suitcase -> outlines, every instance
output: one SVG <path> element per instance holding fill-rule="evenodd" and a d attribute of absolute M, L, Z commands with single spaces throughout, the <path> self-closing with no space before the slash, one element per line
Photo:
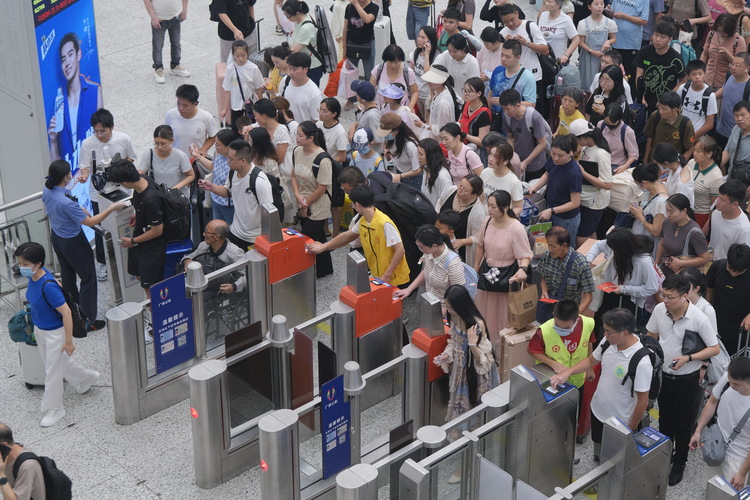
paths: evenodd
<path fill-rule="evenodd" d="M 22 372 L 22 379 L 27 388 L 31 389 L 35 386 L 44 386 L 45 376 L 45 366 L 40 353 L 38 346 L 21 342 L 19 344 L 19 356 Z"/>
<path fill-rule="evenodd" d="M 498 358 L 498 369 L 500 376 L 501 383 L 509 380 L 511 369 L 520 364 L 528 366 L 534 366 L 537 362 L 528 352 L 527 347 L 537 328 L 538 327 L 534 326 L 521 332 L 511 328 L 504 329 L 499 332 L 500 337 L 499 342 L 499 352 L 496 354 Z"/>
<path fill-rule="evenodd" d="M 374 24 L 375 45 L 375 65 L 382 64 L 382 55 L 385 48 L 391 44 L 391 19 L 385 16 Z"/>
<path fill-rule="evenodd" d="M 248 58 L 248 60 L 258 66 L 263 77 L 268 78 L 270 70 L 269 66 L 265 60 L 265 52 L 270 48 L 266 48 L 258 51 L 252 54 Z"/>

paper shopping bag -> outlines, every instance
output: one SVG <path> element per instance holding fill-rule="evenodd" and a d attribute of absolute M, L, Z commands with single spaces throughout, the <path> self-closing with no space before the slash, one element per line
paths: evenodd
<path fill-rule="evenodd" d="M 532 284 L 515 291 L 510 291 L 508 300 L 509 306 L 509 323 L 511 327 L 521 330 L 531 323 L 535 321 L 538 296 L 537 286 Z"/>

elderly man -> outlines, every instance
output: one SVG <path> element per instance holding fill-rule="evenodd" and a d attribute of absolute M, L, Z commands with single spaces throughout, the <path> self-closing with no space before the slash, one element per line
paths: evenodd
<path fill-rule="evenodd" d="M 559 300 L 564 299 L 571 299 L 579 305 L 579 313 L 585 311 L 590 303 L 594 289 L 594 284 L 590 266 L 587 262 L 585 256 L 575 251 L 571 246 L 571 238 L 569 233 L 564 227 L 554 226 L 546 232 L 548 250 L 542 257 L 538 266 L 538 270 L 541 275 L 541 297 Z M 541 324 L 552 318 L 553 309 L 547 304 L 539 304 L 537 311 L 537 319 Z"/>
<path fill-rule="evenodd" d="M 218 218 L 207 223 L 203 233 L 204 239 L 194 251 L 184 257 L 181 261 L 186 271 L 189 263 L 195 260 L 203 265 L 205 274 L 215 271 L 243 259 L 245 254 L 242 249 L 227 239 L 229 232 L 229 228 L 226 222 Z M 219 280 L 210 284 L 206 291 L 211 299 L 219 294 L 228 294 L 244 290 L 246 281 L 245 276 L 238 273 L 231 273 Z"/>

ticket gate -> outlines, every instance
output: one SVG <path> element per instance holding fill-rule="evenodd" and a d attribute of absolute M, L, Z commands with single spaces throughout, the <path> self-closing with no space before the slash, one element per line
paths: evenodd
<path fill-rule="evenodd" d="M 739 491 L 735 490 L 728 480 L 721 476 L 717 475 L 707 481 L 705 500 L 745 500 L 750 499 L 750 486 L 746 486 Z"/>

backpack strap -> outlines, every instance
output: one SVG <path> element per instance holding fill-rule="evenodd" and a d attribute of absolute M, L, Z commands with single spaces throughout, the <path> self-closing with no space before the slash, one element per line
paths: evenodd
<path fill-rule="evenodd" d="M 515 88 L 515 87 L 519 80 L 522 74 L 524 73 L 525 69 L 524 67 L 521 67 L 520 71 L 519 71 L 514 80 L 512 84 L 509 88 L 511 89 Z"/>
<path fill-rule="evenodd" d="M 702 112 L 704 116 L 707 116 L 707 108 L 709 103 L 710 97 L 713 92 L 713 89 L 709 86 L 704 90 L 702 98 Z"/>
<path fill-rule="evenodd" d="M 621 385 L 624 385 L 628 378 L 632 379 L 631 388 L 631 397 L 634 397 L 634 384 L 637 368 L 640 362 L 645 356 L 649 356 L 653 368 L 655 364 L 655 354 L 648 347 L 644 346 L 634 353 L 629 363 L 627 374 L 622 380 Z"/>
<path fill-rule="evenodd" d="M 745 87 L 743 93 L 743 100 L 747 100 L 750 99 L 750 81 L 749 79 L 747 83 L 746 81 Z"/>
<path fill-rule="evenodd" d="M 307 44 L 306 47 L 311 53 L 313 55 L 318 59 L 321 64 L 325 65 L 324 59 L 312 44 Z M 309 18 L 301 24 L 300 27 L 306 24 L 312 24 L 316 29 L 316 31 L 319 31 L 317 24 Z"/>
<path fill-rule="evenodd" d="M 62 318 L 62 314 L 54 307 L 52 306 L 48 300 L 44 291 L 44 288 L 47 283 L 52 282 L 57 283 L 60 287 L 62 291 L 62 287 L 59 284 L 55 279 L 47 279 L 42 283 L 41 292 L 42 290 L 42 295 L 46 303 L 50 309 L 54 311 L 56 315 L 60 318 Z"/>
<path fill-rule="evenodd" d="M 333 159 L 330 154 L 324 151 L 318 154 L 313 161 L 313 164 L 311 169 L 314 176 L 317 182 L 320 165 L 323 159 L 330 158 L 332 165 L 333 170 Z M 331 199 L 331 195 L 328 189 L 326 189 L 325 192 L 330 201 Z M 334 182 L 336 181 L 332 179 Z"/>
<path fill-rule="evenodd" d="M 680 140 L 683 141 L 685 136 L 685 133 L 687 125 L 690 120 L 686 117 L 683 115 L 681 118 L 681 120 L 678 128 L 680 136 Z"/>
<path fill-rule="evenodd" d="M 260 205 L 256 190 L 256 182 L 260 172 L 260 167 L 255 166 L 250 173 L 249 185 L 245 192 L 251 191 L 254 196 L 258 205 Z"/>
<path fill-rule="evenodd" d="M 229 185 L 227 190 L 228 194 L 228 198 L 231 199 L 232 195 L 231 193 L 232 183 L 234 175 L 234 170 L 229 169 L 229 173 L 228 178 Z"/>
<path fill-rule="evenodd" d="M 13 470 L 13 475 L 16 481 L 18 479 L 18 475 L 20 468 L 24 462 L 30 459 L 34 459 L 38 461 L 38 456 L 32 452 L 26 451 L 18 455 L 14 463 Z"/>

